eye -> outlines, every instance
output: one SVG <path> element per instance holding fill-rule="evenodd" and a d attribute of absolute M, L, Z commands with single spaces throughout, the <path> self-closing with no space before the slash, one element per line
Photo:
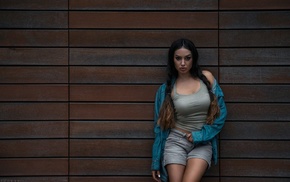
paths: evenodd
<path fill-rule="evenodd" d="M 192 59 L 190 58 L 192 57 L 189 56 L 185 57 L 186 62 L 187 61 L 190 61 Z"/>
<path fill-rule="evenodd" d="M 174 58 L 178 61 L 182 60 L 181 59 L 181 57 L 177 56 Z"/>

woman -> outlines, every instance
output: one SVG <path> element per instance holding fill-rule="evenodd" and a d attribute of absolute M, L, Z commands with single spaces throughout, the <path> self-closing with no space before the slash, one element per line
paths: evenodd
<path fill-rule="evenodd" d="M 223 98 L 223 93 L 210 71 L 202 71 L 198 63 L 198 53 L 194 44 L 189 39 L 179 39 L 172 43 L 168 53 L 168 62 L 167 66 L 168 72 L 168 77 L 167 82 L 160 86 L 156 94 L 155 103 L 154 128 L 155 138 L 152 153 L 152 176 L 155 181 L 186 182 L 191 182 L 200 181 L 206 170 L 210 167 L 212 158 L 215 164 L 217 161 L 217 136 L 224 124 L 227 113 L 225 104 Z"/>

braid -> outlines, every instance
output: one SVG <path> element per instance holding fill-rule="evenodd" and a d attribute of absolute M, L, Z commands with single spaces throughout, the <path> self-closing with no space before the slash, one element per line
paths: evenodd
<path fill-rule="evenodd" d="M 214 120 L 218 117 L 220 113 L 220 109 L 218 105 L 218 102 L 216 96 L 213 94 L 212 89 L 210 83 L 206 77 L 205 75 L 204 75 L 200 72 L 201 73 L 200 78 L 205 84 L 207 87 L 210 98 L 210 105 L 208 111 L 206 123 L 209 124 L 213 124 Z"/>
<path fill-rule="evenodd" d="M 169 73 L 168 76 L 168 78 L 166 84 L 166 96 L 162 106 L 160 112 L 159 118 L 157 122 L 161 127 L 164 130 L 171 128 L 173 128 L 175 125 L 175 113 L 173 101 L 171 96 L 172 88 L 172 77 Z"/>

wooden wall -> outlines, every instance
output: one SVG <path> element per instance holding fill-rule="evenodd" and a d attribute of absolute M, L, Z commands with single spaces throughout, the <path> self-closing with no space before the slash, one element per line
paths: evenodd
<path fill-rule="evenodd" d="M 167 50 L 172 41 L 181 37 L 187 37 L 195 42 L 200 53 L 200 64 L 205 68 L 211 70 L 220 83 L 224 92 L 229 114 L 226 124 L 220 135 L 220 159 L 218 165 L 211 168 L 203 178 L 203 182 L 256 182 L 289 181 L 290 177 L 290 21 L 290 1 L 286 0 L 156 0 L 152 1 L 134 0 L 0 0 L 0 181 L 28 182 L 101 182 L 105 181 L 124 182 L 137 181 L 144 182 L 150 181 L 151 148 L 153 140 L 153 105 L 156 89 L 166 79 L 165 70 Z"/>

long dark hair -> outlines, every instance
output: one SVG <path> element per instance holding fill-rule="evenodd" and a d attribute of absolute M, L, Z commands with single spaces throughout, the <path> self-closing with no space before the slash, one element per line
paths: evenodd
<path fill-rule="evenodd" d="M 207 87 L 210 97 L 211 103 L 208 111 L 206 124 L 212 124 L 214 120 L 219 114 L 219 109 L 216 96 L 212 92 L 211 85 L 205 75 L 203 75 L 202 70 L 198 63 L 198 58 L 199 56 L 196 48 L 193 42 L 187 39 L 183 39 L 179 39 L 173 42 L 170 47 L 168 52 L 167 73 L 166 92 L 166 96 L 160 111 L 158 122 L 161 128 L 165 129 L 174 128 L 175 124 L 175 113 L 174 106 L 171 95 L 173 85 L 172 84 L 173 80 L 178 77 L 178 72 L 174 64 L 174 55 L 176 50 L 183 48 L 190 50 L 192 54 L 192 60 L 193 62 L 191 70 L 190 68 L 190 73 L 192 77 L 201 79 Z"/>

